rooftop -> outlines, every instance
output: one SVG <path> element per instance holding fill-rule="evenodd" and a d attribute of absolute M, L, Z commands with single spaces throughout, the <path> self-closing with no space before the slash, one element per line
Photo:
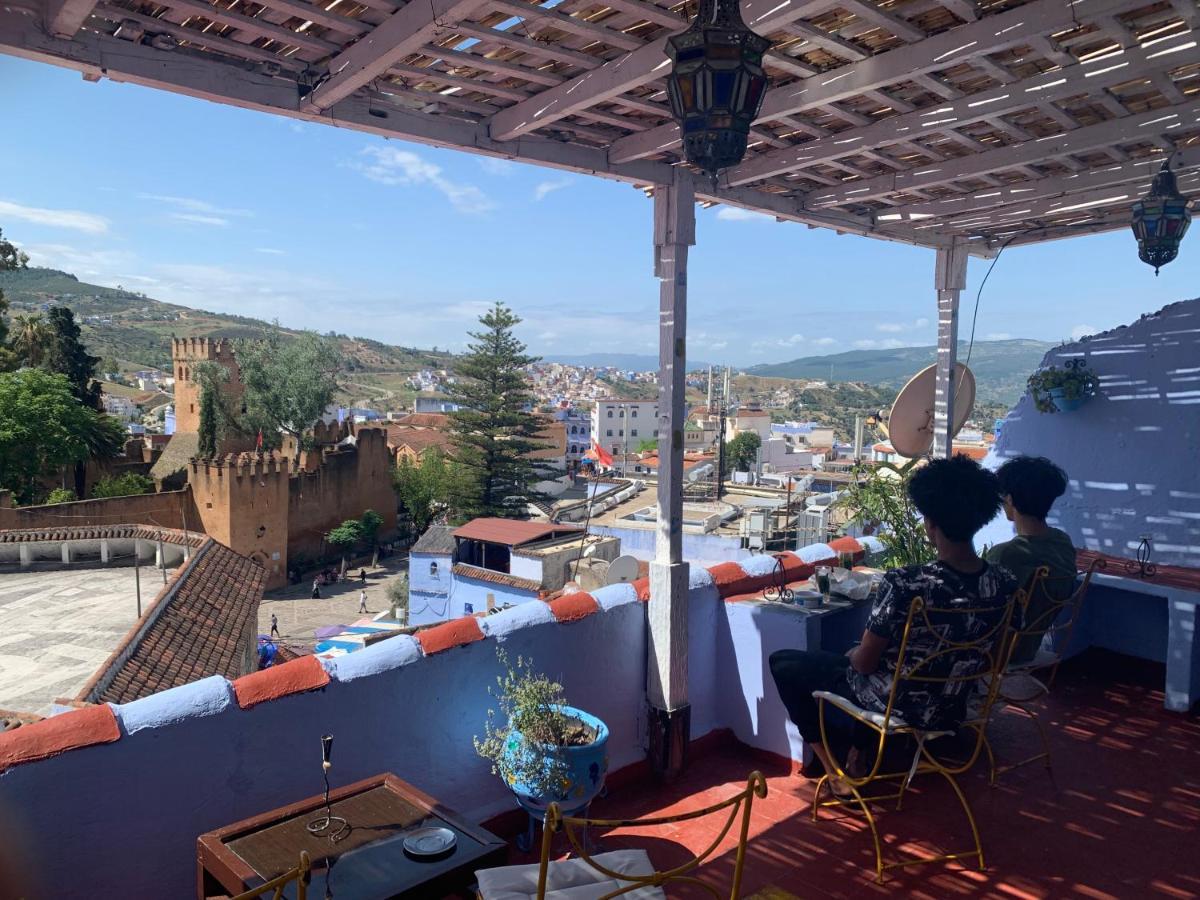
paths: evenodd
<path fill-rule="evenodd" d="M 453 534 L 455 538 L 481 541 L 512 546 L 517 546 L 557 534 L 578 534 L 580 530 L 577 526 L 561 525 L 547 522 L 494 518 L 477 518 L 454 530 Z"/>
<path fill-rule="evenodd" d="M 444 555 L 453 553 L 456 546 L 454 538 L 455 529 L 451 526 L 439 525 L 435 524 L 429 526 L 426 530 L 411 548 L 411 553 L 424 553 Z"/>

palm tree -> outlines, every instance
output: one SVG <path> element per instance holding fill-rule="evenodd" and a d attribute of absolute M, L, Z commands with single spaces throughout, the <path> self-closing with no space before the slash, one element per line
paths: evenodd
<path fill-rule="evenodd" d="M 12 342 L 13 349 L 22 357 L 25 364 L 34 367 L 38 366 L 45 360 L 54 338 L 53 332 L 41 314 L 19 314 L 13 317 Z"/>

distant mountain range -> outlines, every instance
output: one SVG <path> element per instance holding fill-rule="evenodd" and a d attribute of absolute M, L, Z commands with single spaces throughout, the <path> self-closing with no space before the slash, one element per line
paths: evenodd
<path fill-rule="evenodd" d="M 935 362 L 937 349 L 933 346 L 881 350 L 858 350 L 823 356 L 804 357 L 781 363 L 757 365 L 746 370 L 749 374 L 767 377 L 844 382 L 851 381 L 898 388 L 921 369 Z M 1054 343 L 1025 339 L 995 341 L 976 341 L 971 352 L 970 367 L 976 376 L 979 399 L 1013 403 L 1025 389 L 1025 380 L 1038 366 L 1047 351 L 1055 347 Z M 965 361 L 968 347 L 967 342 L 959 342 L 959 361 Z"/>
<path fill-rule="evenodd" d="M 590 368 L 614 368 L 619 370 L 640 372 L 655 371 L 660 367 L 658 355 L 642 354 L 608 353 L 590 353 L 592 354 L 552 355 L 543 357 L 543 361 Z M 686 365 L 688 372 L 706 368 L 711 364 L 702 361 L 688 360 Z"/>

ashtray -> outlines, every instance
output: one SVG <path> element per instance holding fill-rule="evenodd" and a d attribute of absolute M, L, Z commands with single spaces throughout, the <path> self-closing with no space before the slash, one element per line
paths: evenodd
<path fill-rule="evenodd" d="M 426 826 L 414 830 L 403 840 L 403 847 L 406 852 L 417 857 L 430 857 L 439 856 L 453 849 L 457 840 L 454 832 L 448 828 L 435 826 Z"/>

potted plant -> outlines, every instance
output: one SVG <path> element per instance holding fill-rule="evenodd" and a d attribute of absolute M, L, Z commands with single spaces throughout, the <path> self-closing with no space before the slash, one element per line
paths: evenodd
<path fill-rule="evenodd" d="M 1094 395 L 1098 387 L 1098 378 L 1083 359 L 1069 360 L 1062 368 L 1053 365 L 1035 372 L 1028 380 L 1028 389 L 1037 409 L 1043 413 L 1066 412 L 1077 410 Z"/>
<path fill-rule="evenodd" d="M 489 710 L 484 737 L 473 739 L 476 751 L 491 763 L 492 771 L 510 787 L 520 806 L 540 821 L 551 802 L 558 802 L 566 814 L 581 812 L 602 789 L 608 766 L 607 748 L 608 728 L 600 719 L 567 704 L 562 685 L 532 670 L 532 661 L 518 656 L 514 668 L 503 650 L 496 651 L 503 671 L 489 691 L 497 700 L 499 710 Z"/>

